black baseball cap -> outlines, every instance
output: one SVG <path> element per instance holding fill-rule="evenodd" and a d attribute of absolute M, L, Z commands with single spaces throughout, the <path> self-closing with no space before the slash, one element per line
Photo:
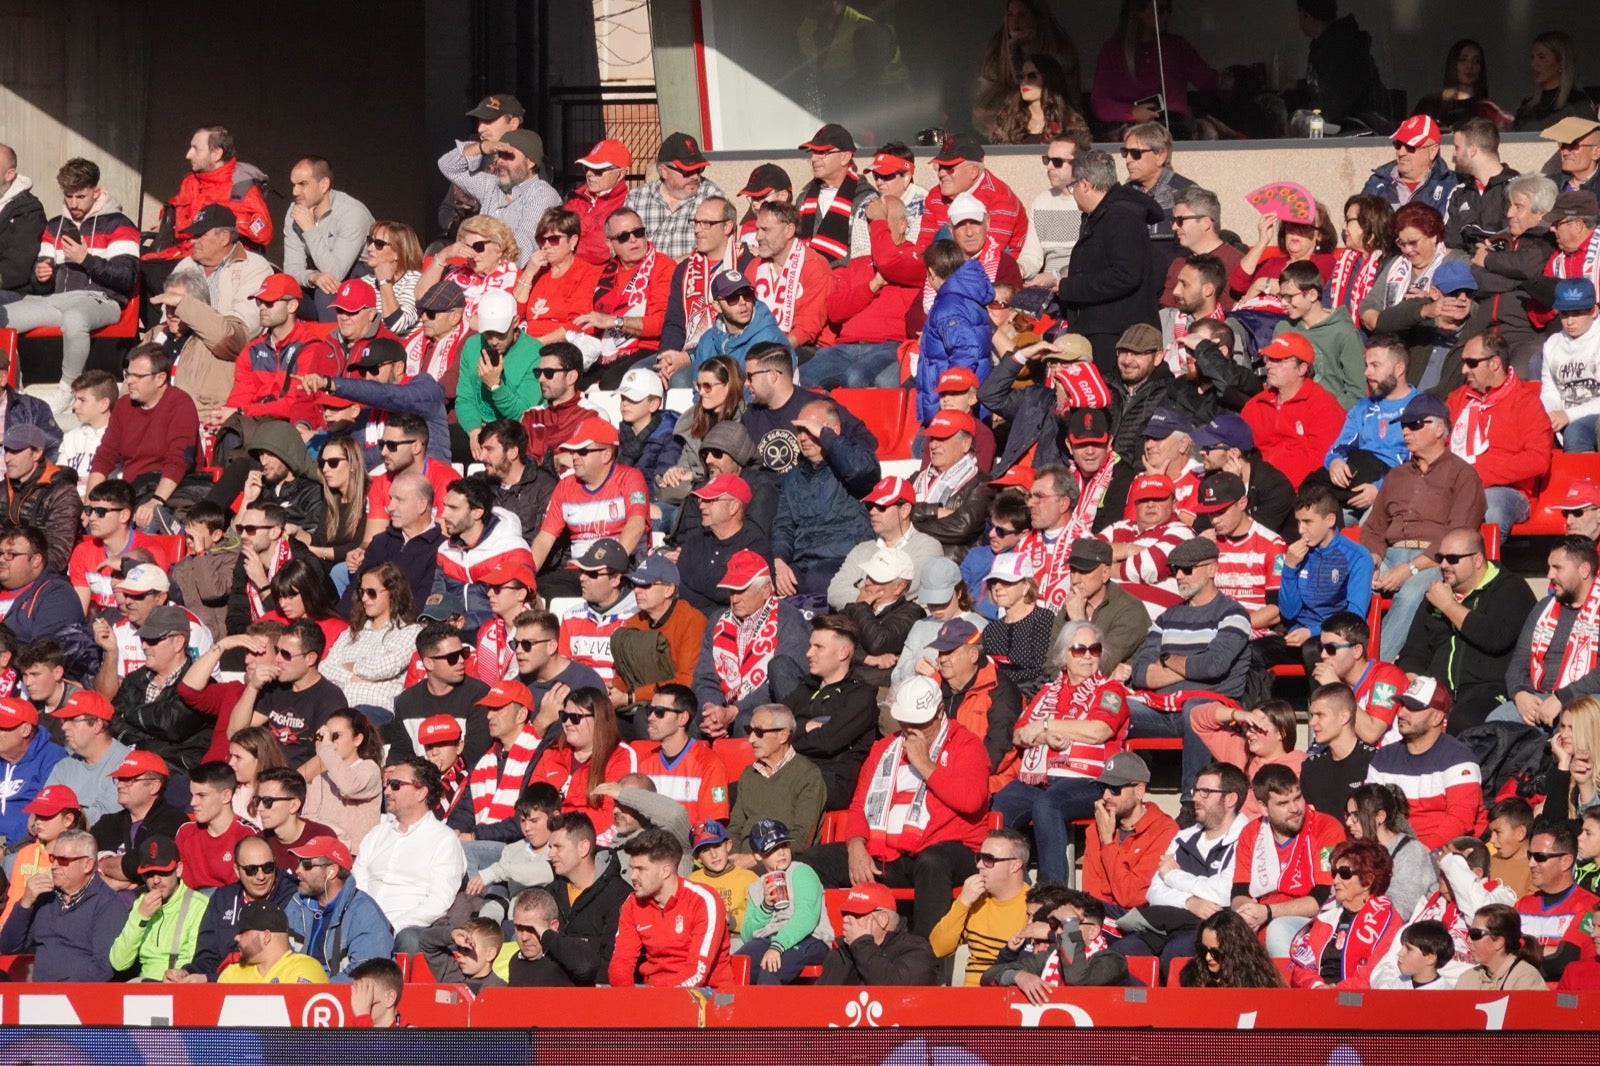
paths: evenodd
<path fill-rule="evenodd" d="M 238 222 L 237 216 L 232 209 L 221 203 L 212 203 L 204 206 L 197 212 L 182 232 L 186 236 L 194 238 L 217 229 L 236 229 Z"/>
<path fill-rule="evenodd" d="M 517 98 L 509 94 L 492 94 L 485 97 L 472 109 L 465 113 L 470 117 L 485 121 L 493 121 L 504 116 L 521 117 L 525 116 L 525 109 Z"/>
<path fill-rule="evenodd" d="M 700 170 L 709 165 L 709 161 L 703 155 L 696 138 L 684 132 L 674 132 L 662 141 L 658 154 L 658 162 L 675 166 L 682 170 Z"/>

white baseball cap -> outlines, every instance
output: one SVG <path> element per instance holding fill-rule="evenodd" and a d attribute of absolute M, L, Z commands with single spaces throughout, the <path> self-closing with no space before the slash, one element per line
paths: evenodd
<path fill-rule="evenodd" d="M 1008 583 L 1014 583 L 1034 576 L 1032 566 L 1026 557 L 1017 552 L 1006 552 L 994 558 L 986 580 L 998 580 Z"/>
<path fill-rule="evenodd" d="M 948 209 L 948 221 L 952 227 L 961 222 L 982 221 L 988 217 L 988 211 L 983 202 L 969 192 L 964 191 L 951 200 Z"/>
<path fill-rule="evenodd" d="M 478 310 L 478 328 L 480 332 L 508 333 L 516 320 L 517 306 L 514 297 L 507 291 L 500 289 L 490 289 L 480 296 Z"/>
<path fill-rule="evenodd" d="M 915 563 L 907 553 L 897 548 L 887 548 L 879 547 L 863 566 L 863 573 L 875 582 L 884 583 L 895 580 L 903 580 L 910 582 L 915 577 Z"/>
<path fill-rule="evenodd" d="M 939 714 L 942 701 L 940 686 L 930 678 L 918 675 L 901 683 L 894 692 L 891 707 L 891 717 L 897 722 L 908 725 L 922 725 L 931 721 Z"/>
<path fill-rule="evenodd" d="M 626 372 L 618 388 L 619 394 L 624 398 L 637 403 L 651 396 L 664 400 L 665 392 L 660 376 L 654 371 L 645 367 L 636 367 Z"/>

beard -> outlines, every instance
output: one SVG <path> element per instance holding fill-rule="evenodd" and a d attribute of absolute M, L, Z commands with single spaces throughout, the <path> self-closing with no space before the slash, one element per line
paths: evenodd
<path fill-rule="evenodd" d="M 1391 392 L 1398 387 L 1398 377 L 1393 374 L 1375 383 L 1368 380 L 1368 396 L 1374 400 L 1381 400 Z"/>

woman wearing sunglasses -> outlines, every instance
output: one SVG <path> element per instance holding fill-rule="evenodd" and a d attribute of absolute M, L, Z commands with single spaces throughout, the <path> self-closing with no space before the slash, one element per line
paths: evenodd
<path fill-rule="evenodd" d="M 1282 972 L 1268 955 L 1257 936 L 1235 911 L 1224 908 L 1203 919 L 1198 926 L 1195 957 L 1185 964 L 1179 975 L 1179 985 L 1184 987 L 1235 988 L 1284 988 L 1285 984 Z"/>
<path fill-rule="evenodd" d="M 1253 710 L 1246 710 L 1224 703 L 1211 703 L 1196 707 L 1191 714 L 1191 725 L 1195 734 L 1205 745 L 1217 761 L 1230 763 L 1243 769 L 1247 778 L 1253 779 L 1257 770 L 1271 762 L 1286 765 L 1298 776 L 1308 753 L 1296 750 L 1297 720 L 1293 707 L 1284 700 L 1269 700 Z M 1247 817 L 1255 817 L 1265 812 L 1252 791 L 1247 793 L 1240 813 Z"/>
<path fill-rule="evenodd" d="M 1479 991 L 1547 991 L 1548 987 L 1539 968 L 1539 950 L 1536 939 L 1522 935 L 1520 914 L 1510 905 L 1491 904 L 1479 909 L 1473 916 L 1468 932 L 1470 950 L 1477 963 L 1456 982 L 1456 990 Z"/>
<path fill-rule="evenodd" d="M 370 228 L 365 242 L 364 261 L 372 271 L 378 299 L 379 312 L 383 325 L 398 336 L 404 337 L 416 327 L 418 320 L 416 301 L 423 257 L 420 242 L 414 230 L 404 223 L 391 221 L 375 221 Z"/>
<path fill-rule="evenodd" d="M 368 475 L 363 447 L 354 437 L 338 436 L 326 440 L 317 458 L 317 468 L 321 477 L 324 506 L 323 515 L 314 532 L 297 534 L 326 569 L 332 570 L 345 562 L 350 551 L 359 546 L 365 527 L 367 508 Z M 339 593 L 348 582 L 348 572 L 339 569 L 334 576 Z M 344 574 L 342 585 L 338 574 Z"/>
<path fill-rule="evenodd" d="M 325 646 L 331 647 L 348 627 L 346 621 L 338 615 L 325 578 L 317 564 L 301 559 L 291 559 L 273 576 L 272 589 L 277 608 L 262 617 L 286 625 L 306 617 L 320 628 L 324 636 Z"/>
<path fill-rule="evenodd" d="M 416 291 L 425 293 L 441 280 L 450 280 L 460 288 L 465 296 L 465 317 L 469 322 L 476 318 L 481 295 L 493 288 L 511 292 L 518 282 L 517 263 L 521 249 L 513 232 L 506 224 L 492 217 L 478 215 L 461 222 L 456 241 L 436 253 L 416 283 Z"/>
<path fill-rule="evenodd" d="M 537 246 L 526 263 L 512 291 L 519 304 L 527 309 L 525 327 L 528 334 L 545 344 L 566 340 L 567 331 L 577 328 L 577 319 L 593 310 L 594 295 L 602 267 L 586 261 L 577 254 L 583 233 L 580 215 L 564 208 L 552 208 L 539 219 L 536 232 Z"/>
<path fill-rule="evenodd" d="M 340 841 L 353 850 L 380 819 L 383 779 L 380 763 L 383 755 L 381 735 L 359 711 L 347 708 L 333 712 L 317 730 L 315 743 L 322 770 L 308 782 L 303 817 L 329 825 L 334 829 Z"/>
<path fill-rule="evenodd" d="M 991 807 L 1002 815 L 1005 826 L 1019 830 L 1032 823 L 1041 880 L 1067 881 L 1066 852 L 1071 821 L 1091 817 L 1104 789 L 1099 780 L 1107 760 L 1121 750 L 1129 725 L 1128 691 L 1122 684 L 1099 673 L 1104 635 L 1092 622 L 1067 622 L 1056 642 L 1052 656 L 1061 673 L 1041 689 L 1012 733 L 1015 746 L 1002 760 L 990 786 L 999 786 Z"/>
<path fill-rule="evenodd" d="M 349 621 L 351 628 L 340 634 L 318 667 L 323 675 L 343 690 L 351 706 L 363 711 L 369 719 L 380 725 L 393 719 L 394 700 L 403 688 L 406 671 L 413 655 L 421 625 L 416 622 L 410 587 L 405 575 L 393 562 L 387 562 L 361 575 Z"/>
<path fill-rule="evenodd" d="M 1331 897 L 1315 917 L 1295 937 L 1290 948 L 1290 983 L 1297 988 L 1367 989 L 1373 968 L 1387 955 L 1405 920 L 1386 895 L 1392 875 L 1392 861 L 1387 849 L 1375 839 L 1348 840 L 1334 848 L 1329 860 L 1333 877 Z"/>
<path fill-rule="evenodd" d="M 604 689 L 582 688 L 569 692 L 558 718 L 559 736 L 543 753 L 530 775 L 529 782 L 544 781 L 556 787 L 563 797 L 563 812 L 582 812 L 590 818 L 597 832 L 607 839 L 613 826 L 613 799 L 598 792 L 599 785 L 620 780 L 625 775 L 639 771 L 635 749 L 621 741 L 614 709 Z"/>
<path fill-rule="evenodd" d="M 688 410 L 678 417 L 673 432 L 674 438 L 681 442 L 681 449 L 674 463 L 658 477 L 652 503 L 675 505 L 683 502 L 693 488 L 704 483 L 710 475 L 702 454 L 705 438 L 713 426 L 726 421 L 738 426 L 746 407 L 743 369 L 732 357 L 718 355 L 709 359 L 695 370 L 695 400 Z M 664 518 L 671 518 L 663 509 Z"/>

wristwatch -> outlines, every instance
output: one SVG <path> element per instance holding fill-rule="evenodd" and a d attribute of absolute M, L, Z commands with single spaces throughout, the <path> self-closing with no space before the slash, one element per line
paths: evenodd
<path fill-rule="evenodd" d="M 1412 574 L 1414 576 L 1420 573 L 1420 568 L 1412 561 L 1408 561 L 1408 568 Z"/>

